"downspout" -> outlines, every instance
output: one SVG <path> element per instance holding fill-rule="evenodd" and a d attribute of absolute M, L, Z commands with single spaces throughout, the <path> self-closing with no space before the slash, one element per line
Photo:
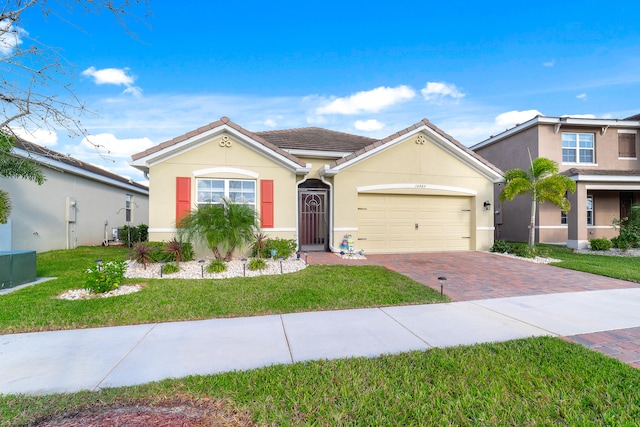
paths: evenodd
<path fill-rule="evenodd" d="M 331 209 L 329 212 L 329 250 L 332 252 L 338 252 L 338 250 L 333 246 L 334 224 L 333 225 L 334 219 L 333 211 L 334 209 L 334 196 L 333 185 L 325 180 L 324 175 L 320 174 L 320 179 L 323 183 L 329 187 L 330 191 L 330 205 Z"/>

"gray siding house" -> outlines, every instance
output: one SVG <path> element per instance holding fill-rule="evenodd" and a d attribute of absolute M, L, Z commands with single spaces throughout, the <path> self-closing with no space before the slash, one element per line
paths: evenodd
<path fill-rule="evenodd" d="M 35 144 L 18 140 L 13 150 L 16 155 L 30 159 L 41 167 L 47 180 L 41 187 L 33 182 L 21 179 L 0 178 L 0 187 L 9 193 L 13 207 L 8 224 L 0 224 L 0 251 L 21 250 L 34 250 L 40 252 L 58 249 L 71 249 L 81 245 L 100 245 L 113 239 L 113 230 L 127 225 L 147 224 L 149 216 L 148 187 L 84 162 Z"/>

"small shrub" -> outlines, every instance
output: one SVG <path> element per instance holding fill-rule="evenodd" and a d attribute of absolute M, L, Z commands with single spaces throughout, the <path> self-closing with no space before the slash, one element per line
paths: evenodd
<path fill-rule="evenodd" d="M 248 261 L 247 266 L 248 269 L 254 271 L 258 270 L 262 270 L 266 268 L 267 264 L 265 260 L 261 258 L 253 258 Z"/>
<path fill-rule="evenodd" d="M 623 239 L 619 237 L 621 236 L 617 236 L 611 239 L 612 246 L 619 249 L 623 251 L 625 251 L 631 248 L 631 247 L 630 243 L 626 240 Z"/>
<path fill-rule="evenodd" d="M 612 246 L 612 242 L 608 239 L 604 238 L 595 238 L 597 239 L 592 239 L 590 240 L 590 244 L 591 250 L 598 251 L 606 251 L 610 250 Z"/>
<path fill-rule="evenodd" d="M 142 263 L 146 271 L 146 264 L 152 262 L 151 254 L 153 251 L 152 247 L 144 243 L 137 243 L 133 248 L 134 253 L 133 258 L 137 263 Z"/>
<path fill-rule="evenodd" d="M 148 240 L 148 225 L 144 224 L 141 224 L 137 226 L 131 226 L 126 225 L 119 229 L 118 239 L 126 243 L 130 247 L 135 243 L 144 242 Z"/>
<path fill-rule="evenodd" d="M 222 260 L 215 259 L 211 261 L 211 262 L 207 267 L 207 272 L 212 273 L 219 273 L 223 272 L 227 270 L 227 264 Z"/>
<path fill-rule="evenodd" d="M 275 250 L 275 257 L 282 257 L 285 259 L 291 256 L 295 251 L 297 247 L 296 241 L 291 239 L 286 239 L 277 238 L 273 239 L 268 239 L 266 243 L 266 251 L 270 254 L 272 250 Z"/>
<path fill-rule="evenodd" d="M 501 240 L 495 240 L 493 245 L 490 250 L 491 252 L 504 253 L 508 253 L 512 251 L 512 245 L 509 243 L 505 241 Z"/>
<path fill-rule="evenodd" d="M 254 235 L 254 239 L 252 243 L 252 257 L 262 258 L 267 252 L 267 245 L 268 239 L 266 234 L 262 233 L 258 233 Z"/>
<path fill-rule="evenodd" d="M 163 266 L 163 274 L 171 274 L 176 273 L 180 271 L 180 267 L 177 265 L 173 263 L 168 263 L 164 265 Z"/>
<path fill-rule="evenodd" d="M 168 259 L 170 259 L 178 264 L 182 261 L 184 261 L 184 244 L 175 238 L 174 238 L 165 245 L 165 250 L 168 255 Z"/>
<path fill-rule="evenodd" d="M 124 274 L 126 270 L 126 261 L 111 261 L 103 264 L 97 264 L 91 268 L 87 269 L 88 278 L 86 280 L 85 285 L 85 289 L 92 293 L 104 293 L 118 288 L 124 279 Z"/>
<path fill-rule="evenodd" d="M 525 258 L 534 258 L 536 255 L 535 251 L 530 248 L 528 244 L 516 244 L 518 245 L 514 245 L 511 253 L 515 254 L 517 256 Z"/>

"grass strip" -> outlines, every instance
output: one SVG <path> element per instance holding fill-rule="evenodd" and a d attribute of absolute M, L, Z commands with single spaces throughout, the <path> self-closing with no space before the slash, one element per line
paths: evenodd
<path fill-rule="evenodd" d="M 61 414 L 79 412 L 86 409 L 132 402 L 157 402 L 177 396 L 198 401 L 205 399 L 226 400 L 238 410 L 251 416 L 258 425 L 298 426 L 308 425 L 377 426 L 388 425 L 421 426 L 590 425 L 635 425 L 640 417 L 640 371 L 611 358 L 557 338 L 541 337 L 507 342 L 446 348 L 379 357 L 306 362 L 210 376 L 196 376 L 132 387 L 105 390 L 93 393 L 88 392 L 42 396 L 0 396 L 0 407 L 4 408 L 1 426 L 26 425 Z"/>

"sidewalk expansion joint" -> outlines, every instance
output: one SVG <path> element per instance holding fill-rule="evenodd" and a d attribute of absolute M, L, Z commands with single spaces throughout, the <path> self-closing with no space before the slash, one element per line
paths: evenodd
<path fill-rule="evenodd" d="M 286 327 L 285 327 L 283 315 L 279 315 L 282 327 L 282 329 L 286 343 L 287 348 L 290 358 L 292 364 L 294 361 L 293 355 L 292 353 L 290 344 L 286 330 Z"/>
<path fill-rule="evenodd" d="M 133 351 L 155 328 L 158 324 L 157 323 L 152 325 L 152 326 L 149 330 L 145 332 L 143 336 L 132 345 L 131 347 L 117 362 L 107 373 L 103 378 L 98 381 L 96 386 L 91 390 L 96 391 L 100 389 L 100 385 L 115 371 L 118 367 Z"/>
<path fill-rule="evenodd" d="M 513 316 L 503 313 L 499 311 L 479 304 L 472 301 L 468 301 L 468 303 L 475 305 L 475 306 L 492 312 L 526 325 L 528 325 L 546 332 L 555 337 L 563 336 L 555 332 L 530 322 L 523 321 L 523 320 Z"/>
<path fill-rule="evenodd" d="M 400 322 L 395 318 L 385 311 L 383 307 L 378 307 L 378 309 L 393 321 L 419 340 L 424 343 L 429 347 L 427 348 L 434 348 L 434 346 L 429 343 L 410 329 Z"/>

